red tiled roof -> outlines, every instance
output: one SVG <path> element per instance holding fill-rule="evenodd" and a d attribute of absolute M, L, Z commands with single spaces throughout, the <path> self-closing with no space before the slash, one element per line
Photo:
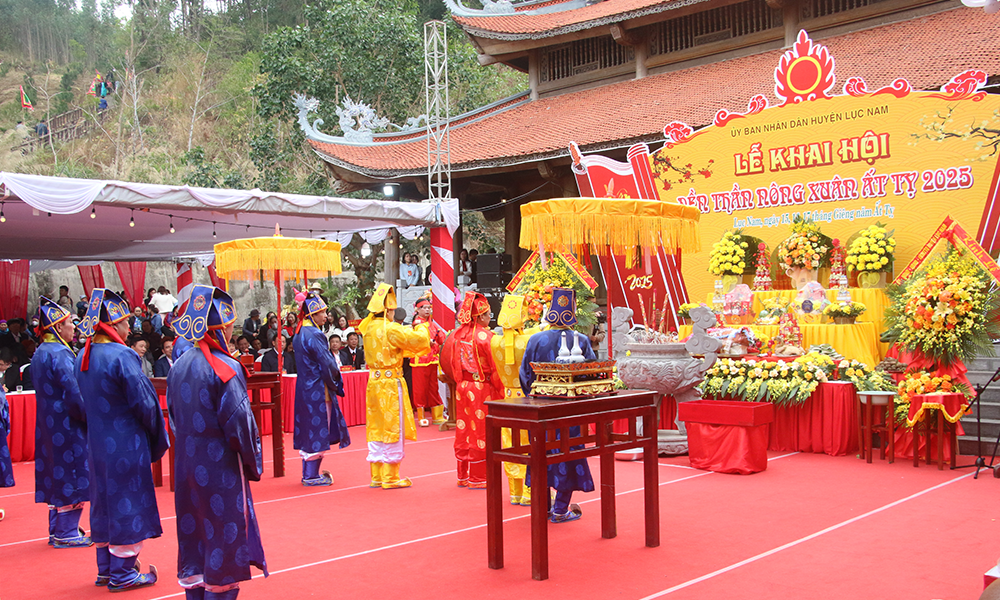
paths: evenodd
<path fill-rule="evenodd" d="M 655 13 L 695 3 L 702 0 L 605 0 L 591 5 L 569 10 L 539 14 L 528 14 L 519 11 L 514 14 L 490 15 L 470 17 L 453 14 L 452 17 L 456 23 L 470 34 L 485 37 L 508 39 L 520 39 L 526 37 L 549 37 L 596 26 L 620 21 L 642 15 Z"/>
<path fill-rule="evenodd" d="M 638 141 L 663 140 L 662 127 L 676 119 L 697 128 L 710 123 L 719 109 L 744 113 L 749 98 L 762 93 L 775 105 L 773 73 L 782 51 L 777 50 L 519 104 L 450 130 L 452 170 L 458 171 L 507 165 L 568 155 L 568 143 L 575 140 L 585 152 L 625 146 Z M 907 79 L 916 90 L 937 88 L 967 69 L 982 69 L 990 75 L 1000 74 L 1000 52 L 991 51 L 1000 37 L 1000 18 L 990 17 L 978 9 L 962 8 L 818 41 L 827 46 L 836 61 L 837 93 L 849 76 L 863 76 L 870 90 L 879 89 L 899 77 Z M 425 137 L 402 143 L 364 146 L 332 144 L 309 140 L 318 155 L 332 164 L 377 178 L 426 172 L 427 148 Z"/>

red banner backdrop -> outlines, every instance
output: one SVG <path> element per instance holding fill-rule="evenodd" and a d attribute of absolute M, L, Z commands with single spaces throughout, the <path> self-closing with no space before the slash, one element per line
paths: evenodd
<path fill-rule="evenodd" d="M 0 261 L 0 319 L 27 318 L 27 301 L 30 260 L 19 260 L 10 262 L 6 261 Z"/>
<path fill-rule="evenodd" d="M 78 268 L 84 289 L 85 295 L 89 298 L 94 288 L 105 288 L 105 282 L 101 265 L 95 265 L 91 266 L 78 266 Z"/>
<path fill-rule="evenodd" d="M 143 306 L 144 298 L 144 290 L 146 267 L 146 262 L 114 262 L 121 281 L 125 295 L 130 307 Z"/>
<path fill-rule="evenodd" d="M 227 289 L 227 284 L 226 280 L 218 276 L 216 271 L 215 264 L 214 260 L 207 268 L 208 273 L 213 286 L 214 286 L 224 291 Z"/>
<path fill-rule="evenodd" d="M 626 307 L 634 310 L 633 323 L 658 328 L 660 319 L 647 323 L 644 315 L 654 317 L 654 311 L 667 321 L 667 329 L 676 330 L 678 323 L 676 312 L 680 305 L 689 301 L 681 270 L 681 255 L 665 254 L 661 248 L 657 253 L 644 255 L 638 264 L 630 264 L 623 256 L 614 256 L 609 259 L 601 259 L 600 264 L 608 293 L 609 311 L 614 307 Z M 581 196 L 601 198 L 627 198 L 657 200 L 658 196 L 654 186 L 647 144 L 636 144 L 629 149 L 627 164 L 599 155 L 582 156 L 576 144 L 571 142 L 570 149 L 573 160 L 573 170 Z"/>

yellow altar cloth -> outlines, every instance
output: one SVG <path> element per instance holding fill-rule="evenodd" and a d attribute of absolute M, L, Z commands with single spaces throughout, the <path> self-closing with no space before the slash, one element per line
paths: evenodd
<path fill-rule="evenodd" d="M 857 323 L 873 323 L 876 327 L 876 341 L 878 345 L 880 359 L 869 365 L 873 367 L 886 356 L 890 345 L 878 341 L 878 335 L 885 331 L 884 318 L 885 309 L 891 304 L 883 288 L 850 288 L 852 300 L 864 304 L 867 310 L 856 319 Z M 758 315 L 763 308 L 763 301 L 769 299 L 780 297 L 790 301 L 795 299 L 798 290 L 774 290 L 753 292 L 752 311 Z M 831 302 L 836 301 L 837 289 L 829 289 L 826 296 Z M 710 307 L 712 306 L 713 294 L 708 294 L 705 303 Z M 851 359 L 844 351 L 835 345 L 831 344 L 842 354 Z"/>
<path fill-rule="evenodd" d="M 804 349 L 808 350 L 810 345 L 828 344 L 846 358 L 860 361 L 872 368 L 884 358 L 879 344 L 879 330 L 874 323 L 868 322 L 849 325 L 823 324 L 799 324 L 802 335 Z M 750 329 L 756 333 L 760 333 L 772 338 L 778 334 L 779 326 L 748 325 Z M 683 339 L 691 334 L 692 326 L 684 325 L 678 328 L 678 338 Z"/>
<path fill-rule="evenodd" d="M 868 310 L 857 318 L 858 323 L 873 322 L 882 330 L 885 310 L 890 303 L 883 289 L 875 288 L 850 288 L 851 297 L 853 301 L 863 303 Z M 752 310 L 757 315 L 763 308 L 763 300 L 781 297 L 790 301 L 795 299 L 798 290 L 773 290 L 753 292 L 753 299 Z M 831 302 L 836 301 L 837 289 L 829 289 L 826 296 Z M 705 303 L 711 308 L 713 296 L 710 292 L 707 296 Z"/>

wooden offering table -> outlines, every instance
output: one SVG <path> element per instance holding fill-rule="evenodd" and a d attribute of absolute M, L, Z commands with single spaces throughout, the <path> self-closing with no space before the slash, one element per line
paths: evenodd
<path fill-rule="evenodd" d="M 271 415 L 274 477 L 284 477 L 284 442 L 282 432 L 282 407 L 281 378 L 277 372 L 254 372 L 247 377 L 247 387 L 254 418 L 259 430 L 263 436 L 262 411 L 269 410 Z M 175 441 L 168 421 L 167 427 L 171 445 L 168 453 L 169 467 L 169 484 L 171 492 L 175 489 L 174 474 L 174 463 Z M 151 378 L 154 387 L 158 392 L 164 412 L 165 419 L 169 419 L 166 401 L 166 378 Z M 162 469 L 157 461 L 153 466 L 155 485 L 162 485 Z M 262 398 L 262 390 L 269 390 L 269 397 Z"/>
<path fill-rule="evenodd" d="M 491 569 L 503 569 L 503 521 L 502 510 L 504 502 L 502 463 L 507 462 L 529 465 L 531 473 L 531 524 L 532 578 L 538 580 L 548 579 L 548 498 L 547 465 L 598 455 L 600 462 L 601 518 L 602 538 L 616 537 L 616 524 L 614 452 L 636 448 L 643 448 L 645 527 L 646 547 L 659 547 L 659 513 L 656 412 L 654 392 L 631 389 L 624 392 L 574 400 L 564 400 L 534 396 L 487 402 L 488 413 L 486 418 L 488 562 Z M 511 428 L 514 447 L 501 449 L 501 430 L 504 426 Z M 613 433 L 612 423 L 623 418 L 627 423 L 627 433 Z M 520 430 L 529 432 L 529 445 L 520 444 Z M 581 437 L 570 437 L 570 427 L 581 427 Z M 640 433 L 639 417 L 646 425 Z M 573 451 L 570 446 L 587 446 Z"/>

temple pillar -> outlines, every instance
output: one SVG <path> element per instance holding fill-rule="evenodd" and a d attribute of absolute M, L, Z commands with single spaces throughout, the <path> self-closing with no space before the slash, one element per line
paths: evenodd
<path fill-rule="evenodd" d="M 396 287 L 399 279 L 400 258 L 399 247 L 400 241 L 398 229 L 393 228 L 385 242 L 384 247 L 384 281 Z"/>

